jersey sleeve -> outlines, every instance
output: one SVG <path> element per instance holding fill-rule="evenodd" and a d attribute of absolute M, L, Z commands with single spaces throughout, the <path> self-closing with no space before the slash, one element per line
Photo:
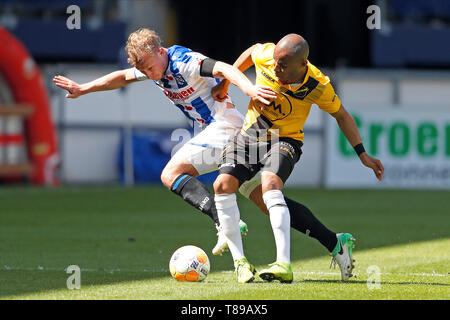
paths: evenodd
<path fill-rule="evenodd" d="M 133 69 L 134 74 L 135 78 L 135 79 L 140 81 L 144 80 L 148 80 L 147 76 L 136 68 L 135 66 Z"/>
<path fill-rule="evenodd" d="M 257 44 L 253 50 L 251 55 L 252 61 L 253 61 L 255 65 L 259 65 L 264 64 L 268 62 L 273 59 L 273 52 L 275 45 L 276 44 L 270 43 L 266 43 L 264 44 Z"/>
<path fill-rule="evenodd" d="M 322 110 L 329 113 L 334 113 L 340 110 L 341 102 L 330 82 L 328 82 L 325 86 L 325 88 L 321 96 L 317 99 L 316 103 L 319 107 Z"/>
<path fill-rule="evenodd" d="M 178 61 L 177 63 L 177 67 L 181 75 L 187 79 L 191 79 L 201 77 L 200 72 L 201 66 L 201 62 L 208 57 L 196 52 L 192 52 L 187 54 L 186 55 L 182 61 Z"/>

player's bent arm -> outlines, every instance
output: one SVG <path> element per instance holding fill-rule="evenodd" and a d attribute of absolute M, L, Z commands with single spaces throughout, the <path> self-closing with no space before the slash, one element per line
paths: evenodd
<path fill-rule="evenodd" d="M 217 61 L 214 65 L 212 72 L 213 77 L 218 78 L 224 78 L 237 86 L 246 94 L 254 100 L 261 102 L 267 105 L 271 102 L 265 99 L 276 99 L 276 95 L 270 87 L 264 86 L 257 86 L 253 85 L 251 81 L 237 68 L 228 64 L 223 62 Z"/>
<path fill-rule="evenodd" d="M 252 55 L 253 51 L 259 44 L 259 43 L 252 46 L 243 52 L 236 60 L 233 64 L 233 66 L 240 70 L 242 72 L 246 71 L 248 69 L 252 66 L 254 65 L 254 63 L 252 59 Z M 228 87 L 230 83 L 229 79 L 226 79 L 222 80 L 221 85 L 224 91 L 228 91 Z"/>
<path fill-rule="evenodd" d="M 335 113 L 331 114 L 336 120 L 341 130 L 349 142 L 354 147 L 361 144 L 359 147 L 362 147 L 362 141 L 356 123 L 354 119 L 348 111 L 341 105 L 339 110 Z M 372 157 L 367 154 L 363 148 L 358 155 L 362 163 L 367 167 L 371 168 L 378 180 L 382 181 L 384 173 L 384 168 L 380 160 Z"/>
<path fill-rule="evenodd" d="M 251 82 L 239 69 L 235 67 L 223 62 L 217 61 L 214 66 L 212 73 L 214 78 L 224 78 L 238 87 L 247 94 L 249 90 L 249 87 L 254 86 Z"/>
<path fill-rule="evenodd" d="M 249 68 L 254 65 L 254 63 L 252 59 L 252 54 L 255 48 L 260 44 L 258 43 L 249 48 L 242 53 L 234 63 L 233 66 L 237 67 L 240 71 L 244 72 L 245 71 Z"/>
<path fill-rule="evenodd" d="M 341 130 L 347 139 L 353 147 L 362 142 L 356 123 L 354 119 L 349 112 L 345 109 L 342 104 L 339 109 L 336 113 L 331 114 L 336 120 Z"/>

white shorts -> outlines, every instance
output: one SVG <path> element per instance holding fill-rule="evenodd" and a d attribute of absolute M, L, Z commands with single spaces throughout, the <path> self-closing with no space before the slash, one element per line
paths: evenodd
<path fill-rule="evenodd" d="M 222 151 L 229 139 L 239 132 L 241 128 L 243 120 L 239 121 L 239 116 L 242 120 L 242 115 L 235 109 L 229 109 L 224 112 L 224 116 L 228 116 L 228 118 L 234 118 L 234 122 L 225 121 L 220 117 L 215 117 L 216 121 L 211 123 L 199 133 L 187 142 L 173 155 L 172 159 L 180 158 L 189 163 L 196 169 L 199 175 L 202 175 L 217 170 L 221 160 Z M 248 198 L 250 194 L 255 188 L 261 184 L 260 179 L 260 174 L 257 174 L 254 178 L 242 184 L 240 191 L 244 196 Z"/>
<path fill-rule="evenodd" d="M 180 158 L 184 158 L 186 162 L 192 164 L 199 174 L 202 175 L 217 170 L 221 157 L 222 150 L 230 138 L 236 134 L 240 129 L 227 122 L 219 121 L 211 123 L 203 130 L 184 144 L 174 155 L 172 159 Z"/>

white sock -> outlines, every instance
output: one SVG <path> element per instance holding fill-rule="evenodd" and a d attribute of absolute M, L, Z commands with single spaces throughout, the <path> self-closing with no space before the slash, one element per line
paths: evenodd
<path fill-rule="evenodd" d="M 231 253 L 234 261 L 239 259 L 244 256 L 242 240 L 239 225 L 240 215 L 236 199 L 236 195 L 234 194 L 216 194 L 214 198 L 221 229 L 227 239 L 228 246 Z"/>
<path fill-rule="evenodd" d="M 289 210 L 285 202 L 283 194 L 280 190 L 271 190 L 263 193 L 263 199 L 269 211 L 270 216 L 270 220 L 275 240 L 277 251 L 277 261 L 281 261 L 285 262 L 290 263 L 290 215 Z"/>

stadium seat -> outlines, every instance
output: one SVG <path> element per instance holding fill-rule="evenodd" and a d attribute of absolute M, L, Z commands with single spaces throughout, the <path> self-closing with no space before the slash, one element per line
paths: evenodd
<path fill-rule="evenodd" d="M 39 10 L 37 9 L 46 10 L 46 9 L 53 10 L 59 10 L 67 8 L 69 6 L 74 4 L 78 6 L 82 9 L 87 9 L 92 7 L 93 2 L 88 0 L 79 0 L 75 1 L 71 0 L 2 0 L 2 3 L 12 5 L 18 7 L 25 7 L 30 10 Z"/>
<path fill-rule="evenodd" d="M 389 2 L 392 12 L 395 17 L 402 18 L 406 18 L 410 17 L 415 18 L 426 18 L 431 16 L 435 17 L 450 18 L 450 1 L 434 0 L 393 0 Z"/>
<path fill-rule="evenodd" d="M 372 61 L 374 66 L 381 67 L 396 67 L 419 66 L 450 66 L 450 55 L 447 54 L 450 52 L 450 28 L 432 28 L 422 25 L 400 24 L 393 24 L 389 33 L 385 33 L 380 31 L 374 31 L 372 35 Z"/>
<path fill-rule="evenodd" d="M 80 60 L 100 62 L 117 62 L 119 53 L 124 44 L 126 37 L 125 33 L 126 25 L 121 22 L 116 22 L 106 21 L 97 29 L 91 29 L 87 23 L 79 30 L 69 30 L 66 26 L 66 20 L 61 19 L 57 20 L 45 21 L 37 19 L 21 19 L 17 25 L 10 31 L 23 42 L 35 59 L 42 60 L 69 60 L 73 61 Z M 40 34 L 46 34 L 46 37 L 41 37 Z"/>

